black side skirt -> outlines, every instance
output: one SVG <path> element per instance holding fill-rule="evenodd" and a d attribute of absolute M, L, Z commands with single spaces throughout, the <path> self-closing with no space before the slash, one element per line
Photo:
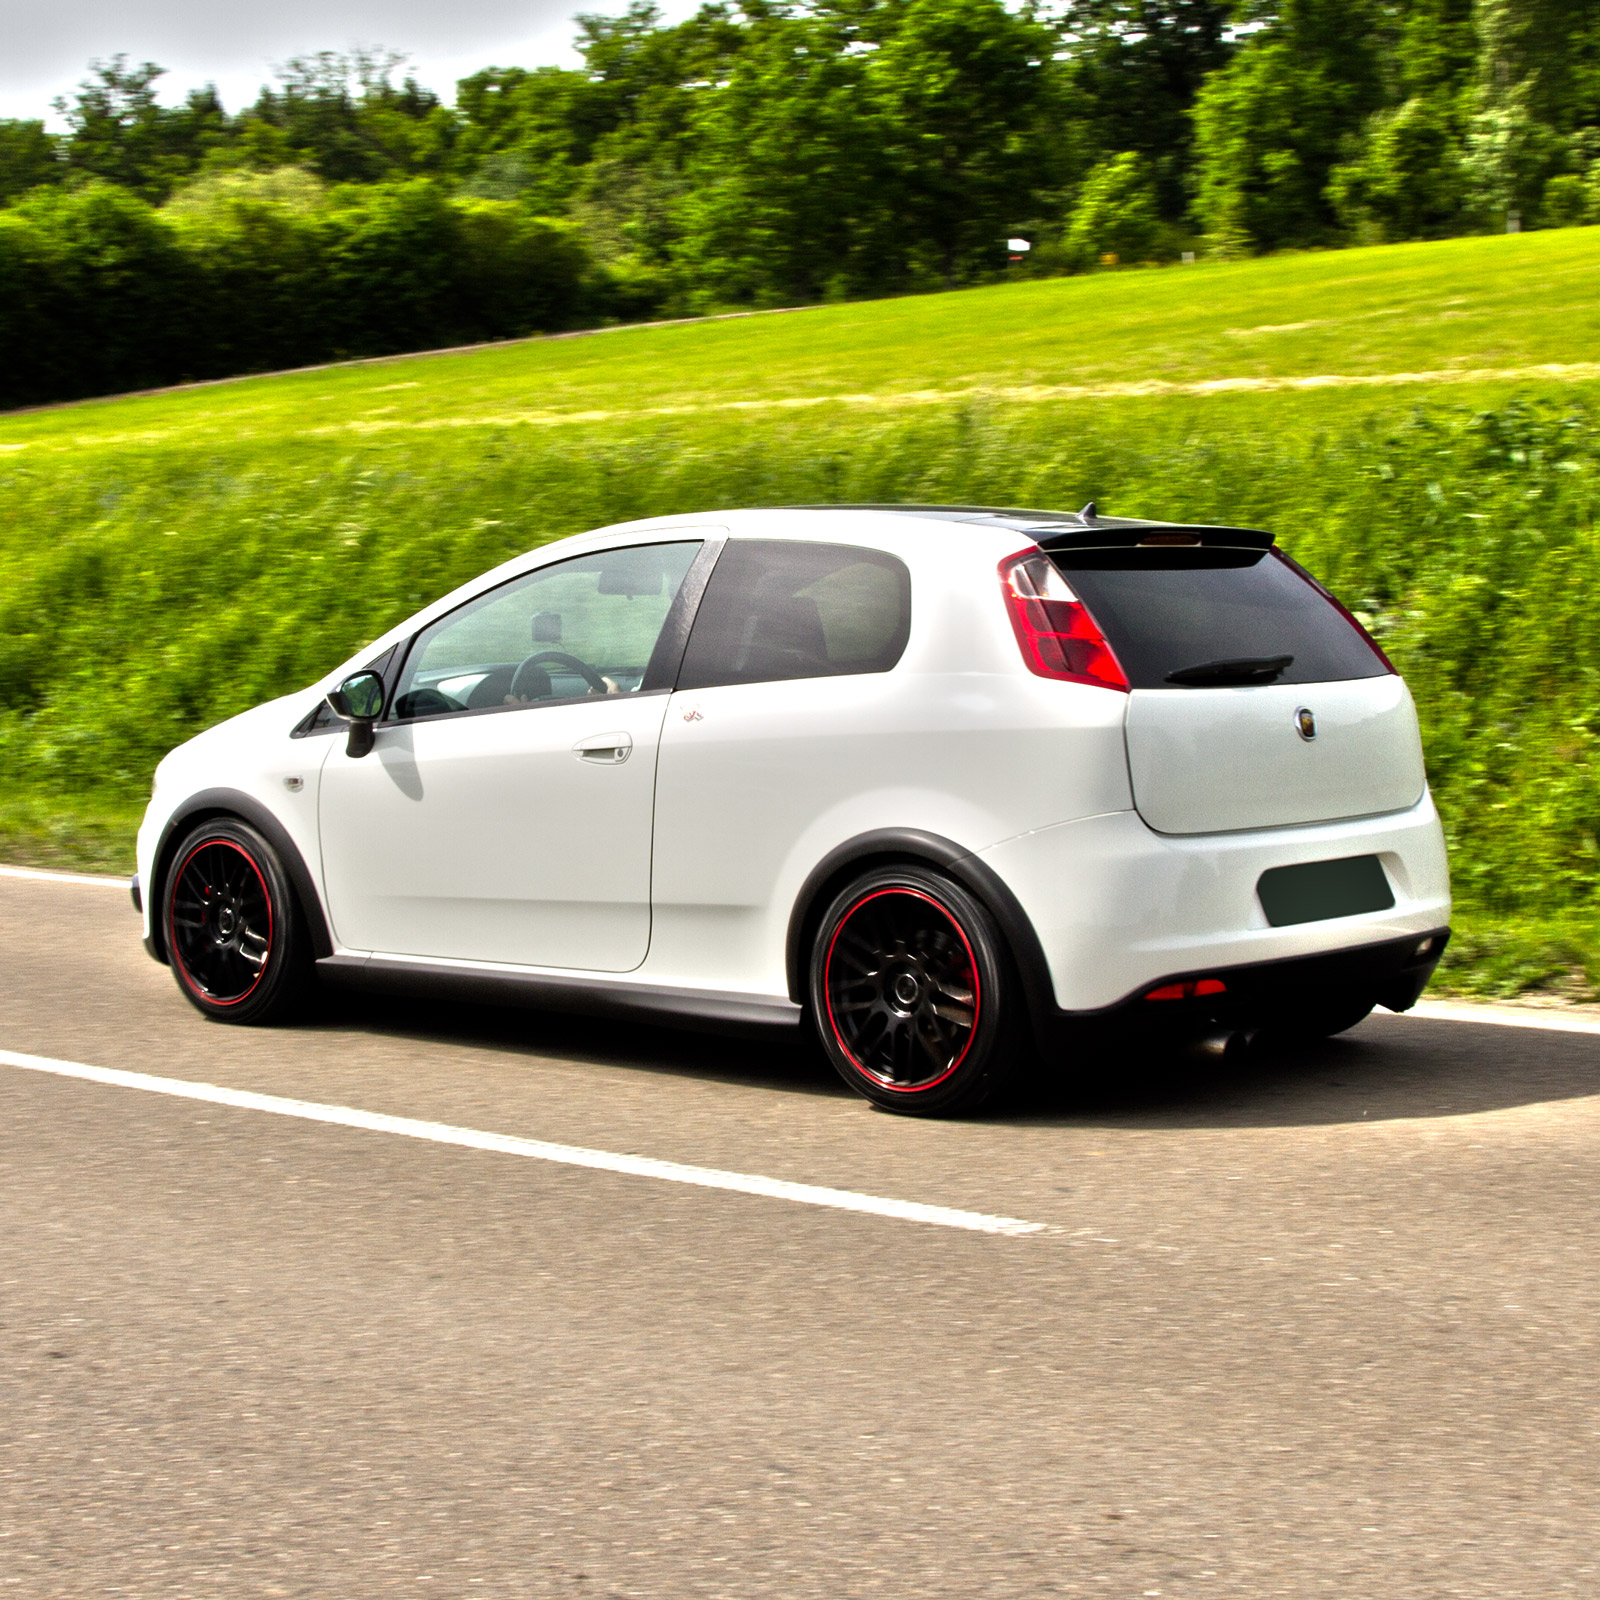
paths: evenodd
<path fill-rule="evenodd" d="M 318 974 L 352 986 L 388 992 L 556 1010 L 736 1033 L 799 1025 L 802 1009 L 785 997 L 627 984 L 612 978 L 493 972 L 361 955 L 333 955 L 317 961 Z"/>

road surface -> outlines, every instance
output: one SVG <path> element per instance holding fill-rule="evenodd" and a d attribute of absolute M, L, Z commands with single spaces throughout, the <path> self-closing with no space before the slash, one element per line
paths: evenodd
<path fill-rule="evenodd" d="M 0 1593 L 31 1597 L 720 1596 L 1510 1597 L 1600 1594 L 1600 1036 L 1381 1015 L 1316 1051 L 1226 1068 L 1108 1060 L 1091 1094 L 1048 1083 L 1004 1116 L 927 1124 L 874 1113 L 802 1048 L 519 1013 L 348 998 L 288 1031 L 209 1025 L 143 953 L 126 892 L 99 884 L 0 878 L 0 1050 L 67 1066 L 0 1066 Z M 550 1144 L 780 1182 L 756 1193 L 548 1158 Z M 976 1214 L 978 1226 L 845 1209 L 783 1182 Z M 186 1099 L 147 1079 L 61 1076 L 80 1065 L 249 1093 Z M 282 1113 L 283 1099 L 376 1114 L 358 1127 Z M 416 1135 L 418 1123 L 512 1139 L 493 1149 Z M 984 1218 L 1039 1225 L 1029 1232 L 982 1231 Z"/>

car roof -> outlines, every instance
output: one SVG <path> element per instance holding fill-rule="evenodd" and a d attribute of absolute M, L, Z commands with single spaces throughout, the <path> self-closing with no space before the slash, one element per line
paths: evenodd
<path fill-rule="evenodd" d="M 875 512 L 954 523 L 966 523 L 1032 535 L 1043 549 L 1074 549 L 1154 543 L 1197 544 L 1264 549 L 1272 546 L 1275 537 L 1264 530 L 1101 515 L 1092 500 L 1080 511 L 949 505 L 873 504 L 785 507 L 790 510 Z"/>
<path fill-rule="evenodd" d="M 826 538 L 825 519 L 851 523 L 850 537 L 876 542 L 871 531 L 875 522 L 880 535 L 910 519 L 1021 535 L 1049 552 L 1093 551 L 1145 545 L 1215 546 L 1263 551 L 1274 545 L 1273 535 L 1261 530 L 1140 518 L 1102 516 L 1092 501 L 1079 512 L 1029 508 L 889 503 L 847 503 L 729 508 L 718 511 L 679 513 L 609 525 L 559 542 L 574 553 L 611 546 L 629 538 L 667 539 L 680 534 L 720 526 L 731 538 Z M 543 558 L 554 547 L 546 545 L 520 559 Z M 887 547 L 903 548 L 903 542 L 895 538 Z"/>

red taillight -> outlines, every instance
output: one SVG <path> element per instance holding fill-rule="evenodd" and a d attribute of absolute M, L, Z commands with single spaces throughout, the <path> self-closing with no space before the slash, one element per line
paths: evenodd
<path fill-rule="evenodd" d="M 1036 675 L 1127 692 L 1129 684 L 1118 660 L 1086 607 L 1077 598 L 1048 556 L 1035 549 L 1012 556 L 1000 564 L 1000 576 L 1009 614 L 1025 663 Z"/>
<path fill-rule="evenodd" d="M 1154 1001 L 1177 1000 L 1226 993 L 1226 983 L 1215 979 L 1203 979 L 1164 985 L 1147 993 L 1144 999 Z"/>

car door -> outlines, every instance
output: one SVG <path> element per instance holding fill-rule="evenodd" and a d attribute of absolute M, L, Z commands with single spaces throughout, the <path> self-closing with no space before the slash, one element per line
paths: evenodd
<path fill-rule="evenodd" d="M 848 817 L 858 797 L 893 787 L 912 794 L 931 786 L 925 766 L 931 739 L 893 733 L 908 688 L 893 671 L 908 643 L 911 618 L 911 577 L 903 561 L 883 551 L 811 541 L 731 539 L 722 552 L 698 609 L 662 738 L 658 775 L 654 861 L 654 914 L 664 954 L 668 938 L 695 971 L 716 975 L 721 986 L 760 988 L 782 983 L 781 944 L 773 943 L 775 886 L 807 833 L 825 820 Z"/>
<path fill-rule="evenodd" d="M 473 599 L 421 631 L 411 642 L 370 754 L 352 759 L 341 742 L 330 752 L 320 782 L 319 823 L 324 889 L 336 938 L 345 948 L 443 959 L 603 971 L 627 971 L 641 964 L 649 946 L 651 833 L 657 745 L 683 632 L 684 580 L 703 546 L 696 531 L 687 539 L 582 555 L 532 571 Z"/>

